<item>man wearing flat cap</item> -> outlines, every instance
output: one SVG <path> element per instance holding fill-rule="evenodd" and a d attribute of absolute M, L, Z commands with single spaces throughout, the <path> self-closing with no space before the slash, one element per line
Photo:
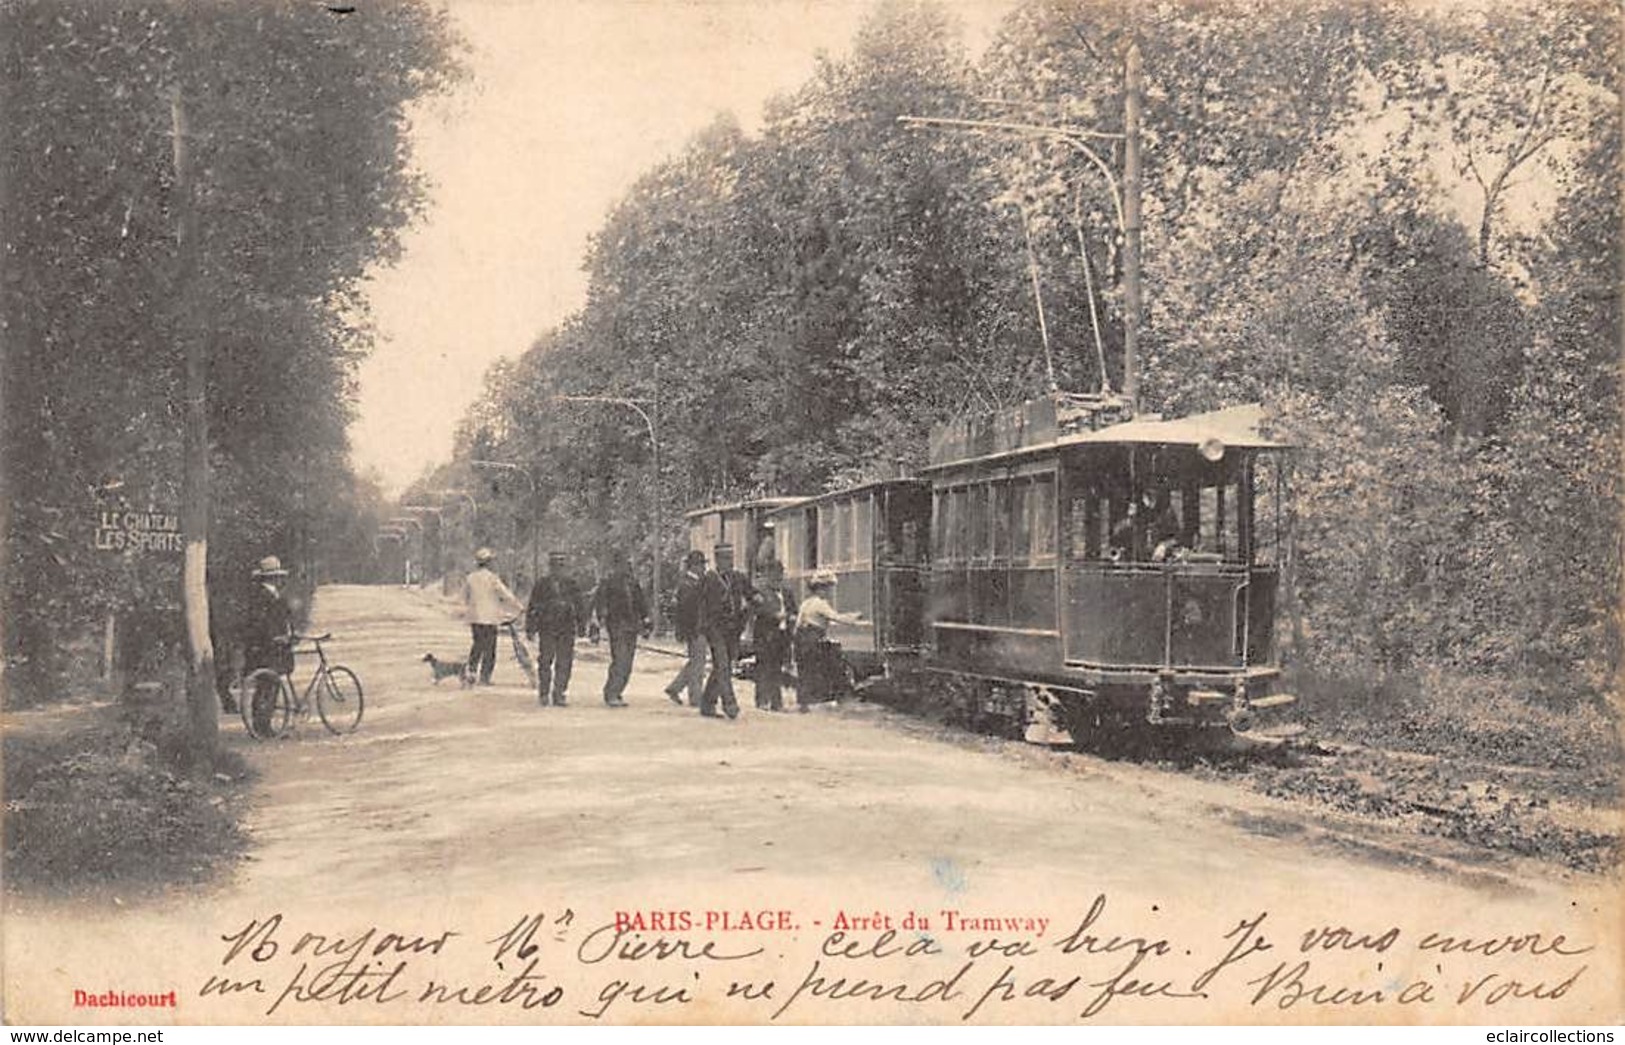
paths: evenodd
<path fill-rule="evenodd" d="M 708 648 L 701 617 L 704 582 L 708 572 L 704 552 L 692 549 L 686 554 L 676 592 L 673 620 L 675 638 L 686 647 L 686 659 L 684 665 L 664 690 L 672 703 L 683 704 L 683 690 L 688 690 L 688 703 L 698 704 L 705 679 L 705 668 Z"/>
<path fill-rule="evenodd" d="M 573 651 L 575 639 L 586 634 L 586 604 L 579 586 L 567 572 L 567 556 L 561 550 L 549 553 L 547 573 L 536 581 L 531 591 L 526 612 L 526 634 L 538 641 L 537 667 L 539 704 L 562 707 L 567 705 L 567 691 L 573 667 Z"/>
<path fill-rule="evenodd" d="M 610 663 L 603 692 L 605 704 L 611 707 L 625 707 L 623 694 L 631 675 L 639 631 L 647 631 L 650 622 L 647 600 L 641 587 L 632 573 L 629 558 L 623 549 L 613 549 L 608 557 L 609 569 L 593 592 L 593 616 L 608 632 L 610 651 Z"/>
<path fill-rule="evenodd" d="M 712 661 L 710 674 L 702 694 L 700 714 L 707 717 L 718 717 L 717 705 L 720 700 L 723 714 L 732 719 L 738 716 L 739 710 L 732 680 L 733 667 L 738 655 L 741 637 L 748 619 L 749 579 L 734 567 L 732 545 L 718 543 L 713 550 L 714 568 L 705 574 L 702 587 L 700 619 Z"/>

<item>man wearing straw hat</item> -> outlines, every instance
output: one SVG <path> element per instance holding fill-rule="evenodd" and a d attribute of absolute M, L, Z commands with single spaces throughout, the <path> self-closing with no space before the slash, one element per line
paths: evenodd
<path fill-rule="evenodd" d="M 267 556 L 260 559 L 251 573 L 253 582 L 243 620 L 241 639 L 244 651 L 244 676 L 266 667 L 282 675 L 292 670 L 292 613 L 280 590 L 280 583 L 288 574 L 277 556 Z M 267 686 L 248 696 L 256 735 L 263 736 L 270 734 L 275 697 L 274 689 Z"/>
<path fill-rule="evenodd" d="M 477 678 L 480 685 L 490 686 L 496 656 L 497 627 L 522 613 L 524 608 L 516 596 L 510 591 L 491 567 L 495 555 L 489 547 L 482 547 L 475 551 L 476 568 L 466 577 L 465 602 L 472 635 L 472 643 L 467 666 L 470 679 Z"/>

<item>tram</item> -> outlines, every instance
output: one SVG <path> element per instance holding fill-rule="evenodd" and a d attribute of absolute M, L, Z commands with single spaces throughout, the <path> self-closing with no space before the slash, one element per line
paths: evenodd
<path fill-rule="evenodd" d="M 832 632 L 855 679 L 883 673 L 905 684 L 943 689 L 971 722 L 1013 735 L 1046 713 L 1081 741 L 1095 732 L 1132 726 L 1253 728 L 1257 714 L 1293 703 L 1294 696 L 1272 691 L 1281 676 L 1275 643 L 1280 454 L 1289 447 L 1265 434 L 1261 407 L 1243 406 L 1176 419 L 1131 415 L 1122 397 L 1054 393 L 999 414 L 958 418 L 933 430 L 927 466 L 920 477 L 882 481 L 771 505 L 753 501 L 756 538 L 771 532 L 777 556 L 801 595 L 814 569 L 835 571 L 837 609 L 863 613 L 864 621 Z M 690 512 L 692 544 L 713 539 L 707 519 L 743 519 L 744 505 Z"/>
<path fill-rule="evenodd" d="M 829 638 L 839 644 L 854 681 L 891 670 L 900 671 L 924 652 L 927 636 L 924 628 L 929 565 L 930 483 L 923 479 L 907 478 L 877 481 L 810 498 L 771 514 L 778 555 L 798 600 L 806 598 L 808 581 L 816 570 L 832 571 L 838 580 L 832 597 L 838 611 L 863 615 L 859 624 L 832 623 Z"/>
<path fill-rule="evenodd" d="M 962 419 L 937 427 L 925 473 L 932 490 L 932 552 L 926 621 L 930 650 L 923 667 L 965 684 L 973 707 L 1016 728 L 1033 718 L 1035 706 L 1048 705 L 1075 736 L 1143 721 L 1153 726 L 1227 725 L 1238 733 L 1251 729 L 1257 712 L 1290 704 L 1295 697 L 1270 691 L 1280 676 L 1274 629 L 1278 576 L 1275 521 L 1259 526 L 1260 476 L 1279 484 L 1274 458 L 1288 447 L 1262 433 L 1263 409 L 1246 405 L 1173 420 L 1130 415 L 1119 397 L 1053 394 L 993 417 Z M 1266 496 L 1270 514 L 1280 509 L 1278 484 Z"/>

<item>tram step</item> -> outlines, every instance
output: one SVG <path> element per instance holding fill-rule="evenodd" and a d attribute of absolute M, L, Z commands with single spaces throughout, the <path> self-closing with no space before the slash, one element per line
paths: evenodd
<path fill-rule="evenodd" d="M 1298 698 L 1292 694 L 1278 693 L 1250 701 L 1250 707 L 1254 709 L 1265 709 L 1283 706 L 1295 703 Z"/>

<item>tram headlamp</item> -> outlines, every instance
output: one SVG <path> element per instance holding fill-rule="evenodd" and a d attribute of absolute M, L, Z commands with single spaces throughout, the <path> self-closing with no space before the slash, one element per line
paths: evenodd
<path fill-rule="evenodd" d="M 1222 440 L 1216 437 L 1208 437 L 1199 444 L 1198 449 L 1201 456 L 1206 460 L 1213 463 L 1219 462 L 1224 456 L 1226 448 Z"/>

